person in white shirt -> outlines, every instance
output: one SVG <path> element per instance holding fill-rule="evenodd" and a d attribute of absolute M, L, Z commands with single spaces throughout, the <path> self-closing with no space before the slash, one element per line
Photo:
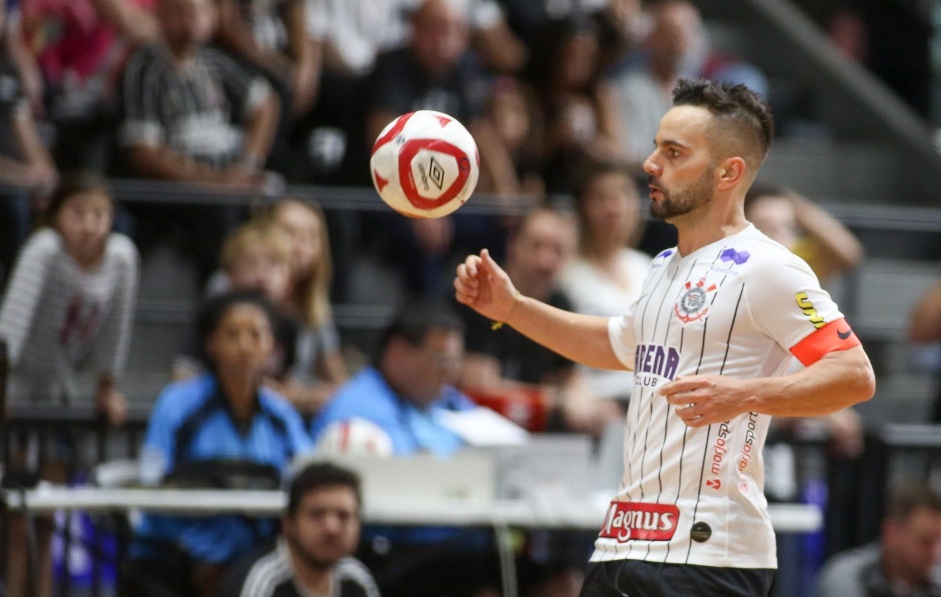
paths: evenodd
<path fill-rule="evenodd" d="M 637 240 L 640 221 L 639 209 L 640 201 L 635 184 L 622 167 L 612 164 L 601 163 L 592 166 L 584 176 L 574 194 L 580 226 L 580 245 L 578 253 L 561 276 L 561 288 L 571 298 L 574 312 L 602 316 L 618 316 L 640 296 L 642 284 L 651 266 L 651 256 L 631 247 Z M 591 394 L 607 401 L 617 401 L 625 404 L 631 395 L 634 383 L 633 375 L 626 371 L 609 371 L 585 368 Z M 612 409 L 620 415 L 620 409 Z"/>
<path fill-rule="evenodd" d="M 768 596 L 777 564 L 774 537 L 763 491 L 762 448 L 771 416 L 819 416 L 871 398 L 876 388 L 870 361 L 849 324 L 804 262 L 754 228 L 743 216 L 743 200 L 772 144 L 773 124 L 769 107 L 746 86 L 682 79 L 674 89 L 673 106 L 661 120 L 652 152 L 643 164 L 650 187 L 651 214 L 677 227 L 678 246 L 661 252 L 654 260 L 640 297 L 621 316 L 610 318 L 570 313 L 552 308 L 520 294 L 486 250 L 464 259 L 454 282 L 457 300 L 574 360 L 598 368 L 635 370 L 635 386 L 627 416 L 624 481 L 606 514 L 581 594 L 585 597 L 635 595 Z M 792 354 L 807 367 L 785 375 Z"/>

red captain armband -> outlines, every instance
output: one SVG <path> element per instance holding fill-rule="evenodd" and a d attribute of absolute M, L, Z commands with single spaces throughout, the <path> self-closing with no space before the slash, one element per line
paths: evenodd
<path fill-rule="evenodd" d="M 827 353 L 844 350 L 861 345 L 860 341 L 844 318 L 830 322 L 818 329 L 792 347 L 790 351 L 804 366 L 808 366 L 818 361 Z"/>

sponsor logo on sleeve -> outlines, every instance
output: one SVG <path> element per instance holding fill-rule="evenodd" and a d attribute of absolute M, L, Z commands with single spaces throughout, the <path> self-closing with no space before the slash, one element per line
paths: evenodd
<path fill-rule="evenodd" d="M 803 292 L 799 292 L 794 295 L 798 306 L 802 309 L 803 314 L 806 315 L 817 330 L 826 325 L 826 321 L 818 314 L 807 294 Z"/>
<path fill-rule="evenodd" d="M 668 504 L 621 502 L 616 500 L 611 502 L 600 533 L 598 537 L 604 538 L 615 539 L 620 542 L 626 542 L 632 540 L 669 541 L 675 533 L 680 511 L 676 506 Z"/>

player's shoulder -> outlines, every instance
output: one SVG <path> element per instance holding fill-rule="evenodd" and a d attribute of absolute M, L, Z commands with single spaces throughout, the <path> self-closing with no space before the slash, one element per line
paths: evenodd
<path fill-rule="evenodd" d="M 787 248 L 752 226 L 748 226 L 745 230 L 731 238 L 729 243 L 720 250 L 718 257 L 720 262 L 728 264 L 741 266 L 741 271 L 752 273 L 768 272 L 768 266 L 786 266 L 811 271 L 806 262 Z"/>

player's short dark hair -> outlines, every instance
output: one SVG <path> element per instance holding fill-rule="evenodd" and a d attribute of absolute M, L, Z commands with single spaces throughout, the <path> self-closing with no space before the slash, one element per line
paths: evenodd
<path fill-rule="evenodd" d="M 673 90 L 673 106 L 687 105 L 707 108 L 719 121 L 720 130 L 733 132 L 737 138 L 744 142 L 747 150 L 751 152 L 756 163 L 751 165 L 756 168 L 762 163 L 770 148 L 774 135 L 774 124 L 771 109 L 765 101 L 754 91 L 744 85 L 725 82 L 716 82 L 700 79 L 680 79 Z"/>
<path fill-rule="evenodd" d="M 288 502 L 286 508 L 287 514 L 291 516 L 296 514 L 304 497 L 310 493 L 324 489 L 338 487 L 345 487 L 354 493 L 358 506 L 362 506 L 362 492 L 360 476 L 352 470 L 327 462 L 318 462 L 309 465 L 298 472 L 291 480 L 288 491 Z"/>
<path fill-rule="evenodd" d="M 209 298 L 200 307 L 196 317 L 195 325 L 201 349 L 209 338 L 216 330 L 229 310 L 236 306 L 246 304 L 252 305 L 260 309 L 267 319 L 273 334 L 276 328 L 277 317 L 275 307 L 260 290 L 250 289 L 252 290 L 235 290 Z"/>
<path fill-rule="evenodd" d="M 931 486 L 922 482 L 909 481 L 898 485 L 891 491 L 886 508 L 886 519 L 901 523 L 905 522 L 916 510 L 925 509 L 941 514 L 941 494 Z"/>
<path fill-rule="evenodd" d="M 424 298 L 409 300 L 399 309 L 391 323 L 382 332 L 375 355 L 375 360 L 377 364 L 392 339 L 399 338 L 404 340 L 411 346 L 416 347 L 421 345 L 431 330 L 442 330 L 463 333 L 465 329 L 464 322 L 452 306 L 440 300 Z"/>
<path fill-rule="evenodd" d="M 54 224 L 56 216 L 68 199 L 83 193 L 96 193 L 113 203 L 113 199 L 109 187 L 105 178 L 90 170 L 76 170 L 65 173 L 61 178 L 55 190 L 50 198 L 48 207 L 44 216 L 44 223 L 50 226 Z"/>

